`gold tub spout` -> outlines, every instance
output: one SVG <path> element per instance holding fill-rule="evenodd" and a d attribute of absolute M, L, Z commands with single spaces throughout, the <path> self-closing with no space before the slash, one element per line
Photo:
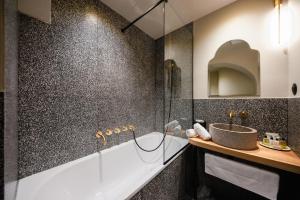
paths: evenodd
<path fill-rule="evenodd" d="M 104 135 L 101 131 L 97 131 L 96 136 L 98 139 L 102 139 L 102 142 L 105 146 L 107 144 L 106 139 Z"/>

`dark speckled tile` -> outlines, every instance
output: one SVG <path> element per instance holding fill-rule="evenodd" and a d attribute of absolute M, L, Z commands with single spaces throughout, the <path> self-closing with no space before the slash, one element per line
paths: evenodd
<path fill-rule="evenodd" d="M 288 140 L 289 144 L 293 149 L 295 151 L 300 155 L 300 98 L 290 98 L 288 104 L 288 129 L 289 131 L 288 136 Z"/>
<path fill-rule="evenodd" d="M 178 120 L 183 129 L 190 129 L 192 126 L 192 113 L 193 105 L 192 107 L 193 101 L 189 99 L 174 99 L 172 102 L 171 113 L 171 117 L 170 121 L 174 120 Z M 168 114 L 169 110 L 169 107 L 165 107 L 166 109 L 165 113 Z"/>
<path fill-rule="evenodd" d="M 142 135 L 154 130 L 155 120 L 155 41 L 134 26 L 125 34 L 121 33 L 120 28 L 128 22 L 98 0 L 77 0 L 73 1 L 55 0 L 52 3 L 52 24 L 48 25 L 26 16 L 20 14 L 19 53 L 19 119 L 19 177 L 21 178 L 82 157 L 97 151 L 132 139 L 130 134 L 121 135 L 120 137 L 114 136 L 107 138 L 108 144 L 104 146 L 95 140 L 95 132 L 99 129 L 111 128 L 127 124 L 135 124 L 138 128 L 137 134 Z"/>
<path fill-rule="evenodd" d="M 195 118 L 202 119 L 206 120 L 208 124 L 216 122 L 223 123 L 228 123 L 229 121 L 227 113 L 232 110 L 237 112 L 246 111 L 250 114 L 247 119 L 242 121 L 241 118 L 237 117 L 234 119 L 234 123 L 243 125 L 251 127 L 257 129 L 261 139 L 265 132 L 278 132 L 283 136 L 287 138 L 288 130 L 288 99 L 281 98 L 283 99 L 271 98 L 273 99 L 204 99 L 194 100 L 195 112 Z"/>
<path fill-rule="evenodd" d="M 184 177 L 185 176 L 184 171 L 185 167 L 184 162 L 184 152 L 183 154 L 179 156 L 167 167 L 158 175 L 152 180 L 140 191 L 130 200 L 182 200 L 185 195 L 184 189 L 184 185 L 183 185 L 185 180 Z"/>
<path fill-rule="evenodd" d="M 18 0 L 4 0 L 4 9 L 5 42 L 4 47 L 5 55 L 4 59 L 5 65 L 4 73 L 5 81 L 4 104 L 4 155 L 5 159 L 4 166 L 5 175 L 4 173 L 5 189 L 5 200 L 13 200 L 17 190 L 18 169 L 17 163 L 18 155 L 18 145 L 17 122 L 17 106 L 18 80 L 17 76 L 18 64 L 18 27 L 17 6 Z"/>
<path fill-rule="evenodd" d="M 2 92 L 0 92 L 0 199 L 4 199 L 4 93 Z"/>
<path fill-rule="evenodd" d="M 141 191 L 140 193 L 139 191 L 137 194 L 133 196 L 130 200 L 143 200 L 142 195 Z"/>
<path fill-rule="evenodd" d="M 226 119 L 225 117 L 230 110 L 233 110 L 234 106 L 234 102 L 230 99 L 221 99 L 223 100 L 215 99 L 211 99 L 208 103 L 208 107 L 209 115 L 211 116 L 211 122 L 223 123 L 227 121 L 227 117 Z M 213 116 L 215 117 L 212 118 L 212 115 Z"/>

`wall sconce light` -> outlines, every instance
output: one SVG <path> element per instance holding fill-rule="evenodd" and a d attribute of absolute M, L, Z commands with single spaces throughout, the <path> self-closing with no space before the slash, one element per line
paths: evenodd
<path fill-rule="evenodd" d="M 274 6 L 276 7 L 282 4 L 282 0 L 274 0 Z"/>
<path fill-rule="evenodd" d="M 277 8 L 277 12 L 278 28 L 278 42 L 280 45 L 281 41 L 281 10 L 282 0 L 274 0 L 274 6 L 276 10 Z"/>
<path fill-rule="evenodd" d="M 293 19 L 291 11 L 287 0 L 273 0 L 274 4 L 274 9 L 271 16 L 272 16 L 270 23 L 270 31 L 271 37 L 270 37 L 272 44 L 276 47 L 285 48 L 283 49 L 287 48 L 290 42 L 292 36 L 293 30 Z"/>

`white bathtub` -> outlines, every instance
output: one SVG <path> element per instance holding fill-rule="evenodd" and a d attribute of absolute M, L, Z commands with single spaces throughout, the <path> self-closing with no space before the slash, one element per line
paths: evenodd
<path fill-rule="evenodd" d="M 17 196 L 17 200 L 116 200 L 129 199 L 141 189 L 169 164 L 173 160 L 183 152 L 178 153 L 172 160 L 163 166 L 163 153 L 162 146 L 154 152 L 150 153 L 141 151 L 136 145 L 133 140 L 130 141 L 122 144 L 65 164 L 33 175 L 22 179 L 19 182 Z M 165 146 L 166 150 L 165 159 L 169 158 L 181 149 L 188 144 L 188 140 L 168 135 L 165 141 Z M 140 145 L 149 149 L 154 147 L 159 143 L 162 138 L 162 133 L 150 133 L 137 139 Z"/>

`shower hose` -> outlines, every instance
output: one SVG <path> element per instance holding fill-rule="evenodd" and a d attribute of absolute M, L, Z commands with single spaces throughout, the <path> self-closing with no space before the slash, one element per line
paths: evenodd
<path fill-rule="evenodd" d="M 165 139 L 167 132 L 167 128 L 165 128 L 163 137 L 161 141 L 158 146 L 152 149 L 146 149 L 140 146 L 137 141 L 136 139 L 136 135 L 134 129 L 132 129 L 133 137 L 135 142 L 138 147 L 139 148 L 144 151 L 147 152 L 152 152 L 158 149 L 163 143 Z M 173 83 L 172 79 L 173 71 L 173 66 L 171 69 L 171 75 L 172 73 L 171 78 L 170 91 L 171 95 L 170 93 L 169 109 L 168 118 L 167 123 L 171 122 L 170 121 L 172 105 L 172 97 Z"/>

